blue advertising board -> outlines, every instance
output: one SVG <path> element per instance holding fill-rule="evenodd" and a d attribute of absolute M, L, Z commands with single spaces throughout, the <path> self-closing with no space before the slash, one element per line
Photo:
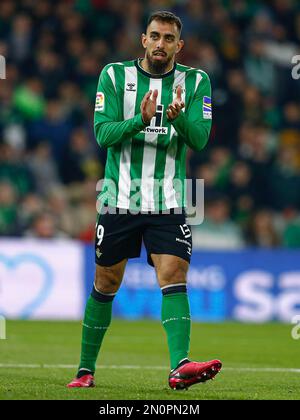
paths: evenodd
<path fill-rule="evenodd" d="M 194 251 L 188 275 L 188 288 L 192 317 L 195 321 L 220 322 L 226 320 L 235 320 L 243 322 L 266 322 L 274 320 L 290 323 L 296 316 L 300 317 L 300 250 L 268 250 L 246 249 L 239 251 Z M 93 246 L 85 245 L 78 241 L 58 240 L 51 241 L 3 239 L 0 243 L 0 316 L 15 319 L 82 319 L 86 300 L 92 289 L 95 267 Z M 140 258 L 130 260 L 127 265 L 122 285 L 115 298 L 113 306 L 114 316 L 129 319 L 149 318 L 160 319 L 161 303 L 161 292 L 157 283 L 154 268 L 148 265 L 144 249 Z"/>
<path fill-rule="evenodd" d="M 248 249 L 248 250 L 221 252 L 194 251 L 188 277 L 188 287 L 192 318 L 199 321 L 222 321 L 230 319 L 246 322 L 264 322 L 275 320 L 290 322 L 293 317 L 300 314 L 300 250 L 266 250 Z M 130 260 L 127 265 L 122 285 L 114 301 L 114 315 L 122 318 L 133 319 L 149 317 L 148 318 L 160 319 L 161 293 L 156 281 L 154 269 L 147 264 L 145 251 L 143 250 L 140 258 Z M 94 271 L 94 252 L 93 247 L 86 247 L 85 252 L 86 276 L 85 289 L 87 298 L 92 288 Z"/>

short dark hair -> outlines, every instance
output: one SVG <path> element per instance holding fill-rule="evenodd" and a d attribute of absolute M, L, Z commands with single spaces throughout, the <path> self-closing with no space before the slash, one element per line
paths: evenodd
<path fill-rule="evenodd" d="M 175 23 L 178 29 L 180 35 L 181 33 L 182 27 L 183 25 L 181 19 L 171 12 L 165 11 L 157 11 L 153 13 L 152 13 L 148 19 L 147 25 L 147 29 L 153 20 L 156 20 L 171 23 Z"/>

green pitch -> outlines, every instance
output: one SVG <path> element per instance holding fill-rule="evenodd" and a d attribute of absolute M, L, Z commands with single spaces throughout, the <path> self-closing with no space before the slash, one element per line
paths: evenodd
<path fill-rule="evenodd" d="M 291 339 L 291 325 L 270 324 L 262 325 L 248 325 L 235 323 L 215 324 L 192 323 L 191 358 L 197 360 L 221 358 L 224 368 L 214 381 L 196 385 L 187 391 L 173 391 L 167 386 L 168 366 L 168 356 L 164 332 L 159 322 L 145 321 L 133 322 L 113 320 L 112 325 L 105 338 L 98 362 L 99 367 L 96 374 L 96 389 L 75 389 L 69 390 L 65 386 L 74 376 L 79 358 L 81 327 L 79 322 L 47 322 L 11 321 L 7 322 L 7 340 L 0 340 L 0 399 L 94 399 L 98 400 L 117 399 L 199 400 L 204 399 L 300 399 L 300 340 Z"/>

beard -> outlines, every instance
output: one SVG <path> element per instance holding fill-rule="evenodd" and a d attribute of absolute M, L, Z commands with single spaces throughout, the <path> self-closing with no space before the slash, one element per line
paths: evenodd
<path fill-rule="evenodd" d="M 150 55 L 148 51 L 146 53 L 146 57 L 148 64 L 150 72 L 150 73 L 155 74 L 157 75 L 166 73 L 166 69 L 167 69 L 171 61 L 171 57 L 167 57 L 166 55 L 166 61 L 162 62 L 155 60 L 154 61 L 151 55 Z"/>

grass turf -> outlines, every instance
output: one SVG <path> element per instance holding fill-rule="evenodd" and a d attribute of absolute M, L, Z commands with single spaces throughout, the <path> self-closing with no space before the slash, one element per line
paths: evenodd
<path fill-rule="evenodd" d="M 195 385 L 187 391 L 173 391 L 168 387 L 167 378 L 169 373 L 166 340 L 163 330 L 159 322 L 147 321 L 132 322 L 119 320 L 114 320 L 107 334 L 98 361 L 99 368 L 96 373 L 96 387 L 92 389 L 67 389 L 66 385 L 75 374 L 76 369 L 68 367 L 46 367 L 42 365 L 76 365 L 79 359 L 81 327 L 79 322 L 7 321 L 7 340 L 0 340 L 0 376 L 0 399 L 59 399 L 72 400 L 76 399 L 111 400 L 192 400 L 215 399 L 300 399 L 300 372 L 276 372 L 237 370 L 241 368 L 300 368 L 300 341 L 291 339 L 291 325 L 274 324 L 252 325 L 235 323 L 209 324 L 193 323 L 190 358 L 194 360 L 206 360 L 214 358 L 221 358 L 224 368 L 214 381 Z M 117 366 L 133 365 L 137 368 L 117 368 Z M 28 364 L 36 367 L 21 367 Z M 21 365 L 16 367 L 8 365 Z"/>

